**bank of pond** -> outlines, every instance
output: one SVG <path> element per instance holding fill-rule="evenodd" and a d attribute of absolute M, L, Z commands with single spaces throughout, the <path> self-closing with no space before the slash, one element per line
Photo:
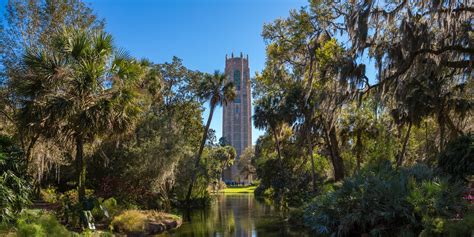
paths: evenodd
<path fill-rule="evenodd" d="M 308 232 L 300 226 L 288 224 L 287 214 L 279 211 L 266 200 L 255 198 L 253 192 L 254 186 L 229 188 L 213 194 L 209 206 L 203 208 L 187 209 L 175 209 L 173 214 L 148 210 L 137 210 L 130 206 L 120 206 L 114 198 L 96 200 L 94 207 L 89 211 L 81 211 L 79 216 L 71 203 L 62 203 L 61 198 L 55 198 L 51 195 L 52 191 L 48 190 L 42 190 L 42 197 L 47 200 L 37 201 L 28 209 L 22 211 L 19 215 L 13 228 L 3 228 L 2 236 L 136 236 L 268 236 L 308 236 Z"/>
<path fill-rule="evenodd" d="M 210 194 L 207 206 L 193 209 L 171 209 L 172 214 L 153 210 L 142 210 L 137 206 L 111 198 L 105 199 L 93 197 L 93 190 L 88 191 L 84 202 L 79 204 L 77 191 L 73 190 L 59 194 L 53 189 L 43 189 L 40 193 L 40 201 L 35 201 L 31 208 L 23 211 L 15 218 L 13 227 L 3 229 L 2 236 L 175 236 L 290 236 L 422 236 L 472 236 L 474 228 L 474 179 L 471 175 L 461 179 L 440 175 L 439 171 L 422 164 L 406 167 L 396 167 L 387 162 L 365 167 L 357 173 L 341 182 L 331 182 L 322 184 L 318 192 L 302 199 L 297 206 L 279 200 L 297 200 L 298 195 L 305 197 L 307 193 L 295 189 L 291 193 L 260 183 L 258 187 L 230 187 Z"/>
<path fill-rule="evenodd" d="M 330 236 L 331 230 L 324 226 L 324 221 L 311 219 L 327 215 L 329 222 L 331 217 L 324 208 L 329 209 L 334 212 L 353 212 L 361 219 L 357 220 L 362 223 L 368 218 L 381 218 L 375 214 L 369 214 L 381 207 L 366 208 L 367 216 L 359 213 L 355 205 L 353 210 L 340 210 L 344 206 L 337 207 L 333 206 L 335 201 L 324 200 L 325 196 L 319 197 L 302 208 L 283 211 L 278 210 L 268 199 L 257 197 L 252 193 L 243 191 L 253 190 L 255 187 L 243 187 L 224 190 L 211 196 L 210 205 L 204 208 L 190 209 L 174 209 L 173 214 L 149 210 L 139 210 L 119 205 L 115 199 L 111 198 L 104 200 L 99 199 L 97 205 L 93 209 L 78 216 L 73 214 L 74 210 L 66 210 L 58 202 L 36 202 L 31 209 L 23 210 L 17 219 L 14 228 L 4 228 L 0 232 L 0 236 L 54 236 L 152 236 L 163 237 L 222 236 L 287 236 L 292 237 L 321 236 Z M 436 236 L 468 236 L 474 226 L 474 217 L 471 203 L 464 215 L 452 220 L 435 219 L 439 229 L 444 228 L 444 232 L 439 232 Z M 383 236 L 373 232 L 374 228 L 369 228 L 353 235 L 354 231 L 336 233 L 336 236 Z M 344 226 L 351 216 L 347 215 L 339 219 L 339 226 Z M 423 231 L 415 236 L 435 236 Z M 403 233 L 393 231 L 391 236 L 399 236 Z M 383 226 L 387 229 L 397 225 L 392 222 L 392 226 Z M 354 198 L 348 196 L 346 202 Z M 402 213 L 391 213 L 395 215 L 402 215 Z M 88 215 L 94 218 L 88 221 Z M 446 230 L 450 231 L 453 235 L 449 235 Z M 390 222 L 390 216 L 385 220 Z M 383 200 L 379 205 L 384 205 Z M 338 189 L 343 190 L 344 186 Z M 336 199 L 339 197 L 331 196 Z"/>

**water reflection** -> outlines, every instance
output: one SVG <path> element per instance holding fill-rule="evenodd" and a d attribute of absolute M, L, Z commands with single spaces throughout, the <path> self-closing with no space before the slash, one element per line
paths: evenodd
<path fill-rule="evenodd" d="M 243 194 L 223 195 L 216 196 L 216 199 L 208 209 L 202 210 L 196 210 L 189 213 L 182 213 L 184 221 L 183 225 L 178 229 L 172 232 L 159 235 L 162 236 L 199 237 L 209 237 L 232 236 L 238 237 L 257 236 L 294 236 L 303 237 L 308 235 L 303 230 L 296 228 L 291 228 L 287 223 L 283 221 L 278 212 L 271 206 L 263 202 L 256 200 L 252 194 Z"/>

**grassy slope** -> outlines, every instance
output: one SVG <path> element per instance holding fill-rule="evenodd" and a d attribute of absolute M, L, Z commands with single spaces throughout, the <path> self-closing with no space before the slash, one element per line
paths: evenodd
<path fill-rule="evenodd" d="M 256 186 L 247 186 L 245 187 L 231 187 L 225 188 L 225 189 L 220 191 L 220 193 L 249 193 L 253 194 L 255 189 L 256 189 Z"/>

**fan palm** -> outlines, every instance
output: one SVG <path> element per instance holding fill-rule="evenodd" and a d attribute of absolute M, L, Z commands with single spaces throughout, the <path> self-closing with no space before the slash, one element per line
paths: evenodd
<path fill-rule="evenodd" d="M 282 161 L 280 144 L 278 136 L 278 130 L 281 126 L 282 123 L 284 123 L 281 112 L 282 109 L 280 97 L 276 96 L 265 96 L 256 101 L 255 112 L 253 116 L 254 122 L 255 127 L 259 129 L 269 129 L 271 132 L 275 140 L 275 146 L 279 160 Z"/>
<path fill-rule="evenodd" d="M 205 128 L 197 155 L 196 154 L 194 169 L 191 178 L 191 182 L 188 189 L 186 200 L 189 201 L 191 197 L 192 190 L 196 179 L 197 173 L 197 168 L 199 164 L 205 144 L 215 108 L 221 105 L 225 105 L 234 99 L 236 95 L 233 82 L 226 80 L 226 75 L 222 74 L 218 71 L 215 71 L 213 75 L 206 75 L 199 85 L 198 87 L 197 96 L 202 99 L 209 101 L 209 106 L 210 110 L 208 119 Z"/>
<path fill-rule="evenodd" d="M 15 87 L 18 95 L 22 98 L 20 118 L 21 122 L 30 127 L 40 128 L 43 135 L 48 136 L 63 137 L 69 141 L 74 141 L 76 153 L 75 161 L 78 174 L 77 181 L 79 197 L 82 202 L 85 195 L 86 165 L 84 158 L 84 145 L 95 140 L 97 136 L 121 133 L 127 131 L 131 126 L 139 113 L 138 99 L 134 90 L 136 82 L 142 76 L 142 69 L 139 63 L 130 58 L 126 53 L 119 52 L 114 48 L 111 35 L 101 31 L 65 29 L 57 33 L 53 38 L 54 45 L 52 49 L 29 48 L 22 63 L 24 72 Z"/>

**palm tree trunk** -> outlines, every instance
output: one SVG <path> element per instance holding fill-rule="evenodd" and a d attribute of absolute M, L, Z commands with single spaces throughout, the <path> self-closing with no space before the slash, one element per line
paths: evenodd
<path fill-rule="evenodd" d="M 409 122 L 409 124 L 407 132 L 405 136 L 403 144 L 402 149 L 399 154 L 397 162 L 397 167 L 400 167 L 403 163 L 404 157 L 406 150 L 409 138 L 410 133 L 412 126 L 412 122 Z"/>
<path fill-rule="evenodd" d="M 30 163 L 32 160 L 32 152 L 35 145 L 39 137 L 39 134 L 35 134 L 30 140 L 26 149 L 25 155 L 26 167 L 27 171 L 28 171 L 30 167 Z M 40 180 L 38 176 L 35 176 L 35 179 L 33 183 L 34 193 L 37 196 L 39 196 L 40 192 L 40 187 L 41 185 Z"/>
<path fill-rule="evenodd" d="M 275 145 L 277 152 L 280 164 L 281 166 L 282 164 L 282 160 L 280 144 L 276 131 L 276 129 L 275 128 L 271 128 L 275 141 Z"/>
<path fill-rule="evenodd" d="M 194 167 L 191 178 L 191 183 L 190 183 L 186 197 L 186 202 L 189 203 L 191 197 L 192 191 L 197 175 L 197 169 L 199 165 L 202 154 L 205 144 L 212 119 L 215 107 L 215 105 L 211 105 L 210 108 L 210 112 L 202 138 L 202 140 L 196 158 Z"/>
<path fill-rule="evenodd" d="M 77 135 L 79 136 L 76 136 L 76 166 L 78 174 L 78 192 L 80 204 L 85 198 L 85 190 L 86 170 L 86 165 L 84 159 L 83 149 L 84 143 L 83 138 L 81 135 Z"/>
<path fill-rule="evenodd" d="M 39 137 L 38 133 L 31 138 L 31 139 L 26 150 L 26 155 L 25 153 L 26 159 L 26 163 L 28 169 L 30 163 L 32 154 L 31 154 L 34 147 Z"/>

